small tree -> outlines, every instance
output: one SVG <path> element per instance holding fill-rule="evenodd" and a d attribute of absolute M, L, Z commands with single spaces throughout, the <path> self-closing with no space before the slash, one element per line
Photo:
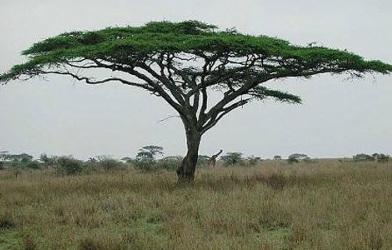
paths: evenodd
<path fill-rule="evenodd" d="M 56 165 L 56 169 L 58 174 L 65 175 L 75 175 L 81 173 L 83 169 L 83 162 L 79 160 L 75 159 L 71 157 L 64 156 L 62 157 L 57 158 Z"/>
<path fill-rule="evenodd" d="M 154 168 L 156 164 L 156 157 L 158 156 L 162 156 L 163 154 L 163 148 L 159 146 L 151 145 L 147 146 L 145 146 L 140 149 L 136 156 L 136 159 L 135 163 L 136 167 L 146 170 L 150 170 Z"/>
<path fill-rule="evenodd" d="M 227 166 L 229 165 L 233 165 L 242 164 L 243 162 L 242 153 L 236 152 L 229 152 L 227 153 L 221 157 L 221 160 L 225 163 L 223 164 Z"/>
<path fill-rule="evenodd" d="M 0 82 L 6 82 L 17 79 L 28 79 L 35 76 L 53 74 L 72 77 L 88 84 L 101 84 L 109 82 L 116 82 L 129 86 L 140 88 L 166 101 L 178 114 L 184 125 L 187 145 L 187 152 L 177 172 L 179 181 L 193 181 L 202 136 L 230 112 L 251 102 L 270 98 L 280 102 L 301 103 L 300 97 L 277 90 L 271 89 L 263 84 L 269 81 L 297 77 L 309 78 L 314 75 L 325 73 L 340 74 L 346 72 L 352 76 L 359 77 L 372 72 L 386 74 L 392 73 L 392 66 L 378 61 L 368 61 L 350 52 L 317 46 L 297 46 L 283 40 L 266 36 L 252 36 L 231 30 L 219 31 L 216 26 L 195 21 L 186 21 L 177 23 L 165 22 L 152 22 L 140 27 L 119 27 L 93 31 L 64 33 L 37 43 L 22 53 L 28 57 L 27 62 L 15 66 L 7 73 L 0 75 Z M 98 68 L 107 72 L 107 76 L 100 79 L 92 77 Z M 211 91 L 216 91 L 222 95 L 215 103 L 210 96 Z"/>

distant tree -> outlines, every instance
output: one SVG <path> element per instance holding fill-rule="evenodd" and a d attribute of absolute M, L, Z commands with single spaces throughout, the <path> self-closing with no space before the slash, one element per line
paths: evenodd
<path fill-rule="evenodd" d="M 279 155 L 275 155 L 273 158 L 273 160 L 280 160 L 283 158 Z"/>
<path fill-rule="evenodd" d="M 314 75 L 325 73 L 340 74 L 346 72 L 358 78 L 366 73 L 374 73 L 391 74 L 392 66 L 378 61 L 366 61 L 361 57 L 350 52 L 313 45 L 301 47 L 279 39 L 266 36 L 254 36 L 242 34 L 235 30 L 218 31 L 216 26 L 194 21 L 186 21 L 181 23 L 161 22 L 152 22 L 140 27 L 117 27 L 94 31 L 64 33 L 35 44 L 22 53 L 28 57 L 26 62 L 15 66 L 7 73 L 0 75 L 0 82 L 6 83 L 11 80 L 26 79 L 41 75 L 54 74 L 73 77 L 74 79 L 95 85 L 110 82 L 116 82 L 126 85 L 140 88 L 156 96 L 163 98 L 179 115 L 185 129 L 187 145 L 187 153 L 177 171 L 179 181 L 193 181 L 201 139 L 203 135 L 229 113 L 253 101 L 271 98 L 280 102 L 301 103 L 300 97 L 261 85 L 269 81 L 295 77 L 309 78 Z M 107 71 L 107 77 L 99 79 L 90 76 L 100 69 Z M 218 100 L 210 96 L 212 90 L 222 94 Z"/>
<path fill-rule="evenodd" d="M 136 156 L 136 159 L 139 160 L 155 160 L 157 156 L 161 155 L 162 157 L 163 153 L 163 147 L 152 145 L 148 145 L 150 146 L 145 146 L 140 149 Z"/>
<path fill-rule="evenodd" d="M 229 165 L 233 165 L 242 164 L 243 162 L 242 153 L 236 152 L 229 152 L 227 153 L 221 157 L 221 160 L 225 163 L 223 164 L 227 166 Z"/>
<path fill-rule="evenodd" d="M 41 154 L 39 160 L 46 166 L 51 166 L 55 165 L 58 157 L 54 156 L 49 156 L 46 154 Z"/>
<path fill-rule="evenodd" d="M 0 151 L 0 161 L 5 161 L 8 154 L 8 151 Z"/>
<path fill-rule="evenodd" d="M 5 154 L 2 156 L 4 160 L 9 161 L 22 163 L 26 163 L 32 160 L 33 158 L 34 157 L 25 153 L 21 153 L 23 154 Z"/>
<path fill-rule="evenodd" d="M 305 154 L 301 154 L 295 153 L 296 154 L 291 154 L 288 158 L 288 163 L 297 163 L 303 161 L 309 161 L 310 159 L 310 157 Z"/>
<path fill-rule="evenodd" d="M 145 170 L 151 170 L 156 168 L 156 157 L 158 156 L 162 156 L 163 154 L 163 147 L 152 145 L 148 145 L 150 146 L 145 146 L 140 149 L 136 156 L 136 160 L 134 162 L 136 167 Z"/>
<path fill-rule="evenodd" d="M 24 166 L 24 168 L 29 169 L 31 169 L 36 170 L 41 168 L 41 164 L 38 161 L 34 160 L 36 161 L 31 161 L 26 163 Z"/>
<path fill-rule="evenodd" d="M 375 160 L 373 156 L 367 154 L 361 153 L 359 154 L 357 154 L 353 156 L 353 160 L 356 161 L 373 161 Z"/>
<path fill-rule="evenodd" d="M 390 156 L 382 153 L 376 153 L 372 154 L 372 156 L 374 159 L 375 160 L 378 162 L 388 162 L 390 158 Z"/>

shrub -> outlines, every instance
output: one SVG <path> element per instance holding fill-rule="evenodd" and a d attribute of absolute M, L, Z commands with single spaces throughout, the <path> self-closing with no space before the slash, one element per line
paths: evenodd
<path fill-rule="evenodd" d="M 170 157 L 166 157 L 158 161 L 157 160 L 156 167 L 158 169 L 175 170 L 180 166 L 182 159 L 182 157 L 178 156 L 168 156 Z"/>
<path fill-rule="evenodd" d="M 5 168 L 5 167 L 4 164 L 5 166 L 4 162 L 0 161 L 0 170 L 6 169 Z"/>
<path fill-rule="evenodd" d="M 64 175 L 72 175 L 79 174 L 83 169 L 83 162 L 79 160 L 77 160 L 71 157 L 59 157 L 56 162 L 56 169 L 59 174 Z"/>
<path fill-rule="evenodd" d="M 28 169 L 32 169 L 37 170 L 35 169 L 40 169 L 40 165 L 39 162 L 35 161 L 31 161 L 31 162 L 26 163 L 24 167 Z"/>
<path fill-rule="evenodd" d="M 113 159 L 106 157 L 98 157 L 98 161 L 96 163 L 97 167 L 106 171 L 110 171 L 112 170 L 119 169 L 124 166 L 122 164 L 122 163 L 114 159 Z"/>
<path fill-rule="evenodd" d="M 230 152 L 225 155 L 221 157 L 221 159 L 224 163 L 225 166 L 240 164 L 244 163 L 243 162 L 242 155 L 242 153 L 236 152 Z"/>
<path fill-rule="evenodd" d="M 247 165 L 250 166 L 254 166 L 260 162 L 261 161 L 263 160 L 259 157 L 253 156 L 251 156 L 247 158 Z"/>
<path fill-rule="evenodd" d="M 204 167 L 208 165 L 208 160 L 209 162 L 210 157 L 206 155 L 199 155 L 198 158 L 197 165 L 201 167 Z"/>
<path fill-rule="evenodd" d="M 156 161 L 152 159 L 136 159 L 134 162 L 135 168 L 147 171 L 156 169 Z"/>
<path fill-rule="evenodd" d="M 45 154 L 41 154 L 39 160 L 44 164 L 42 165 L 49 166 L 54 166 L 56 164 L 57 158 L 56 156 L 52 156 L 50 157 Z"/>

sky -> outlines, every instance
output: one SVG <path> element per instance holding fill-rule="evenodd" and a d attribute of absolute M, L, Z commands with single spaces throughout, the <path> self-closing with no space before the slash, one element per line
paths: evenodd
<path fill-rule="evenodd" d="M 240 1 L 216 0 L 183 1 L 177 0 L 153 1 L 112 0 L 66 0 L 0 0 L 0 72 L 5 72 L 13 65 L 25 61 L 20 52 L 35 42 L 65 32 L 80 30 L 94 30 L 112 26 L 138 26 L 150 21 L 172 21 L 197 20 L 217 25 L 223 29 L 236 27 L 239 32 L 255 35 L 263 34 L 288 40 L 294 44 L 304 45 L 314 42 L 320 45 L 352 51 L 368 59 L 379 59 L 392 64 L 392 30 L 392 2 L 388 0 L 335 0 L 323 1 L 301 0 L 292 1 L 282 0 L 244 0 Z M 0 149 L 15 153 L 25 152 L 37 156 L 42 153 L 50 155 L 70 155 L 84 159 L 99 155 L 105 155 L 117 158 L 135 155 L 140 147 L 153 144 L 163 146 L 167 155 L 182 155 L 186 152 L 184 129 L 179 119 L 174 118 L 159 122 L 164 118 L 176 114 L 164 101 L 141 90 L 117 84 L 89 86 L 70 79 L 52 76 L 45 79 L 38 78 L 27 81 L 14 81 L 0 87 Z M 300 79 L 288 79 L 271 83 L 274 88 L 300 95 L 303 99 L 303 105 L 280 104 L 269 101 L 251 103 L 225 117 L 219 124 L 204 135 L 199 153 L 210 155 L 222 149 L 226 152 L 236 152 L 268 158 L 278 155 L 286 157 L 292 153 L 305 153 L 312 157 L 349 157 L 357 153 L 370 153 L 379 152 L 392 154 L 392 97 L 392 76 L 372 75 L 362 79 L 351 79 L 346 75 L 339 76 L 321 75 L 308 80 Z"/>

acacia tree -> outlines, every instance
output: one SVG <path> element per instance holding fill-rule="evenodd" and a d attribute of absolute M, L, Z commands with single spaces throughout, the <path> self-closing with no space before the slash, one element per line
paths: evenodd
<path fill-rule="evenodd" d="M 28 57 L 27 62 L 13 67 L 10 71 L 0 76 L 0 81 L 5 82 L 17 79 L 23 79 L 50 74 L 69 76 L 89 84 L 99 84 L 115 82 L 143 89 L 163 99 L 177 111 L 184 125 L 188 151 L 177 171 L 179 181 L 193 181 L 200 142 L 203 134 L 218 123 L 228 113 L 254 100 L 274 99 L 281 102 L 302 103 L 299 96 L 268 88 L 262 84 L 268 81 L 293 77 L 303 77 L 308 78 L 314 75 L 324 73 L 340 74 L 345 72 L 357 77 L 370 72 L 388 74 L 392 72 L 392 66 L 378 61 L 367 61 L 355 54 L 340 50 L 311 46 L 302 47 L 293 45 L 286 41 L 266 36 L 254 36 L 241 34 L 233 30 L 220 31 L 215 26 L 195 21 L 187 21 L 178 23 L 164 22 L 152 22 L 140 27 L 117 27 L 94 31 L 64 33 L 37 43 L 22 53 Z M 214 102 L 209 94 L 214 90 L 222 97 Z M 96 69 L 107 70 L 107 76 L 103 77 L 103 73 L 96 74 Z"/>

